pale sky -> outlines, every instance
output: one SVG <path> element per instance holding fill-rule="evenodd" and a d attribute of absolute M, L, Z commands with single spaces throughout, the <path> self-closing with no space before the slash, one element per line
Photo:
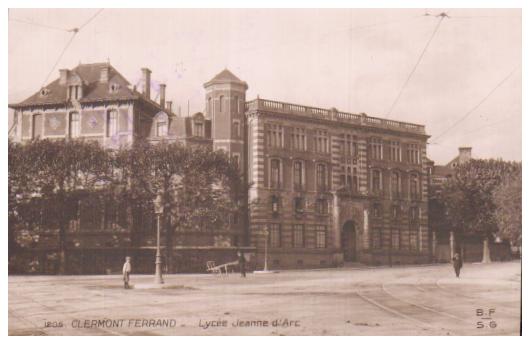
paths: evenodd
<path fill-rule="evenodd" d="M 79 63 L 109 62 L 133 84 L 139 80 L 141 67 L 150 67 L 154 83 L 167 83 L 167 100 L 174 100 L 174 108 L 181 106 L 185 115 L 189 99 L 191 113 L 204 110 L 204 93 L 202 84 L 226 67 L 249 84 L 247 99 L 264 98 L 355 113 L 364 112 L 371 116 L 385 117 L 438 23 L 440 10 L 428 9 L 432 16 L 424 16 L 425 9 L 386 9 L 200 10 L 161 10 L 105 9 L 76 35 L 47 82 L 57 79 L 60 68 L 73 68 Z M 521 96 L 521 10 L 448 9 L 449 18 L 443 20 L 422 59 L 388 118 L 426 125 L 426 132 L 436 141 L 428 146 L 428 156 L 438 164 L 445 164 L 456 155 L 458 146 L 472 146 L 474 157 L 521 160 L 522 149 Z M 38 91 L 72 34 L 66 31 L 87 21 L 98 10 L 10 9 L 9 13 L 8 98 L 10 103 L 21 101 Z M 515 69 L 510 77 L 464 120 L 461 119 Z M 455 124 L 454 128 L 437 139 L 439 135 Z"/>

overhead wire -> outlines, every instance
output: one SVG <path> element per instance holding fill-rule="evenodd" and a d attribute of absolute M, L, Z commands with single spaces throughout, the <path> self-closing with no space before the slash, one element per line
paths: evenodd
<path fill-rule="evenodd" d="M 401 97 L 404 91 L 422 60 L 429 46 L 434 38 L 440 27 L 442 22 L 447 16 L 444 11 L 439 17 L 440 18 L 435 27 L 431 35 L 425 45 L 416 62 L 408 76 L 405 81 L 402 85 L 397 95 L 392 104 L 387 112 L 385 117 L 387 117 L 391 114 Z"/>
<path fill-rule="evenodd" d="M 87 25 L 100 14 L 103 10 L 104 9 L 99 9 L 99 10 L 81 25 L 82 26 L 72 28 L 72 29 L 65 31 L 73 33 L 72 34 L 72 35 L 66 44 L 58 57 L 55 62 L 53 66 L 48 73 L 43 83 L 42 84 L 41 88 L 44 87 L 50 76 L 53 72 L 59 63 L 66 51 L 72 43 L 77 34 Z"/>
<path fill-rule="evenodd" d="M 500 88 L 506 81 L 508 81 L 515 72 L 520 66 L 517 66 L 506 76 L 490 90 L 485 97 L 484 97 L 474 106 L 469 110 L 460 118 L 447 128 L 441 133 L 432 139 L 433 143 L 434 144 L 438 143 L 436 141 L 456 126 L 467 118 L 494 94 L 496 90 Z"/>

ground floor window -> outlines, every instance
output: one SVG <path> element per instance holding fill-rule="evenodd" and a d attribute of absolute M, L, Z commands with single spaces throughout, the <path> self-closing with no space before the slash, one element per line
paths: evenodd
<path fill-rule="evenodd" d="M 372 249 L 381 249 L 382 247 L 382 236 L 381 229 L 379 228 L 374 228 L 372 231 Z"/>
<path fill-rule="evenodd" d="M 399 249 L 400 247 L 400 232 L 402 232 L 398 229 L 394 229 L 392 230 L 391 241 L 391 245 L 392 249 Z"/>
<path fill-rule="evenodd" d="M 269 241 L 270 247 L 275 248 L 281 247 L 281 231 L 280 224 L 270 224 L 269 227 Z"/>
<path fill-rule="evenodd" d="M 316 228 L 316 248 L 326 248 L 326 236 L 327 230 L 326 226 L 322 225 L 317 225 Z"/>
<path fill-rule="evenodd" d="M 419 228 L 410 228 L 409 230 L 410 246 L 410 250 L 414 251 L 418 250 L 418 242 L 419 234 L 418 236 Z"/>
<path fill-rule="evenodd" d="M 304 247 L 304 226 L 300 224 L 297 224 L 293 225 L 293 247 Z"/>

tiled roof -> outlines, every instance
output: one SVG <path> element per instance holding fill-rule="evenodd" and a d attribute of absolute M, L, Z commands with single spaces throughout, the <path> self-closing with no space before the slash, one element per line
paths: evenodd
<path fill-rule="evenodd" d="M 137 99 L 142 97 L 141 93 L 133 91 L 129 87 L 130 83 L 113 67 L 106 63 L 95 63 L 93 64 L 80 64 L 69 72 L 73 75 L 77 75 L 83 82 L 83 97 L 79 99 L 80 103 L 107 100 L 122 100 Z M 11 104 L 10 107 L 20 107 L 34 105 L 59 104 L 67 102 L 67 84 L 60 85 L 60 77 L 43 88 L 47 90 L 47 95 L 42 95 L 40 90 L 25 100 L 17 104 Z M 104 83 L 100 82 L 101 69 L 107 65 L 109 68 L 109 79 L 108 83 Z M 111 93 L 109 86 L 115 84 L 119 87 Z"/>
<path fill-rule="evenodd" d="M 241 80 L 230 71 L 227 69 L 225 69 L 216 75 L 209 81 L 204 84 L 206 86 L 217 83 L 236 83 L 247 86 L 246 82 L 245 82 Z"/>
<path fill-rule="evenodd" d="M 213 81 L 233 81 L 242 82 L 241 80 L 230 71 L 227 69 L 225 69 L 219 73 L 210 80 L 210 82 Z"/>

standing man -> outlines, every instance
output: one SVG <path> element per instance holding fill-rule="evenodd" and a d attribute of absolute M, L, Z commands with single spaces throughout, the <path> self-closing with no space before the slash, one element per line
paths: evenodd
<path fill-rule="evenodd" d="M 246 276 L 246 262 L 244 254 L 239 250 L 237 252 L 238 257 L 238 261 L 241 275 L 241 277 L 245 278 Z"/>
<path fill-rule="evenodd" d="M 453 265 L 455 272 L 457 278 L 459 278 L 461 268 L 462 268 L 463 263 L 461 258 L 459 254 L 457 252 L 453 258 Z"/>
<path fill-rule="evenodd" d="M 124 288 L 126 289 L 130 289 L 129 283 L 131 268 L 131 264 L 130 262 L 131 258 L 127 256 L 125 262 L 123 266 L 123 274 Z"/>

